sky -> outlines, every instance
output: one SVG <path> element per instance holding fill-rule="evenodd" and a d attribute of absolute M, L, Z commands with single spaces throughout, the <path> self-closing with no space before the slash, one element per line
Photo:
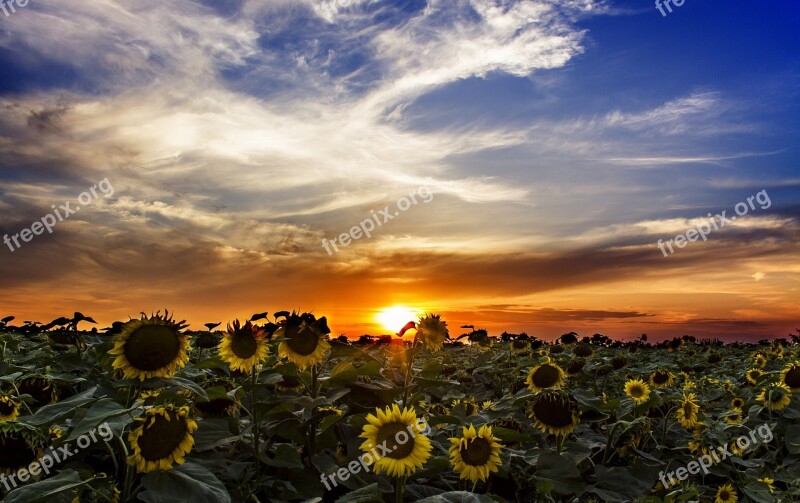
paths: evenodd
<path fill-rule="evenodd" d="M 0 17 L 0 313 L 43 322 L 78 310 L 104 324 L 167 308 L 199 330 L 205 322 L 226 322 L 262 311 L 299 310 L 326 316 L 335 336 L 388 333 L 376 316 L 392 305 L 411 314 L 440 313 L 457 336 L 465 325 L 550 339 L 569 331 L 628 339 L 647 333 L 654 340 L 685 334 L 739 341 L 785 336 L 800 326 L 800 4 L 795 0 L 740 2 L 688 0 L 664 14 L 650 1 L 552 0 L 88 0 L 80 1 L 33 0 Z"/>

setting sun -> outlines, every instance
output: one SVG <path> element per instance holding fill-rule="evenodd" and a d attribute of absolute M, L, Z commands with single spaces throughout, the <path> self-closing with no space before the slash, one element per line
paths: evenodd
<path fill-rule="evenodd" d="M 399 331 L 410 321 L 417 321 L 420 315 L 414 310 L 410 308 L 402 306 L 394 306 L 381 309 L 376 315 L 376 320 L 380 323 L 383 328 L 387 329 L 390 333 L 395 334 Z"/>

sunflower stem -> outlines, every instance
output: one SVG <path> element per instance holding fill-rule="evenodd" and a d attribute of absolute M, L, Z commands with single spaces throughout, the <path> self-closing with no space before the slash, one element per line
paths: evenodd
<path fill-rule="evenodd" d="M 403 503 L 404 499 L 406 477 L 394 478 L 395 499 L 395 503 Z"/>
<path fill-rule="evenodd" d="M 254 365 L 252 372 L 251 399 L 251 411 L 250 409 L 252 423 L 253 449 L 255 459 L 256 475 L 256 491 L 260 485 L 261 479 L 261 470 L 259 452 L 260 435 L 256 402 L 256 387 L 258 380 L 258 371 Z"/>

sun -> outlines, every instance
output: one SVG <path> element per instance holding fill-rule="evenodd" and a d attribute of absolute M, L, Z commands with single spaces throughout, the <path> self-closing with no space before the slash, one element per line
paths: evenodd
<path fill-rule="evenodd" d="M 392 334 L 396 334 L 410 321 L 416 322 L 419 317 L 419 313 L 413 309 L 403 306 L 394 306 L 383 308 L 375 314 L 376 320 L 387 330 Z"/>

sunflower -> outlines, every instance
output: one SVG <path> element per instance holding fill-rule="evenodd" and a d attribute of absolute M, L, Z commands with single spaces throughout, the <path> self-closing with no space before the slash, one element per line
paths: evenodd
<path fill-rule="evenodd" d="M 731 407 L 734 408 L 743 409 L 743 408 L 745 404 L 745 400 L 742 398 L 738 397 L 734 397 L 731 401 Z"/>
<path fill-rule="evenodd" d="M 197 401 L 194 405 L 199 416 L 205 418 L 225 418 L 233 415 L 238 407 L 237 402 L 226 396 L 224 397 L 219 397 L 204 401 Z"/>
<path fill-rule="evenodd" d="M 177 369 L 183 368 L 189 360 L 188 351 L 191 337 L 181 331 L 186 327 L 185 320 L 175 322 L 166 310 L 163 316 L 157 313 L 148 318 L 143 313 L 141 319 L 131 320 L 124 324 L 109 355 L 116 356 L 112 368 L 122 370 L 125 378 L 144 380 L 149 378 L 158 377 L 168 378 L 173 376 Z"/>
<path fill-rule="evenodd" d="M 672 385 L 676 378 L 675 375 L 668 371 L 664 370 L 657 370 L 650 375 L 650 384 L 655 387 L 667 387 Z"/>
<path fill-rule="evenodd" d="M 401 411 L 396 403 L 383 410 L 376 408 L 375 414 L 370 414 L 366 416 L 367 421 L 359 438 L 365 439 L 360 448 L 367 453 L 372 452 L 380 446 L 388 447 L 390 452 L 379 458 L 374 462 L 374 469 L 376 473 L 385 473 L 389 476 L 398 478 L 410 475 L 422 467 L 430 457 L 432 446 L 430 440 L 420 432 L 424 431 L 420 425 L 413 408 L 405 408 Z"/>
<path fill-rule="evenodd" d="M 757 481 L 766 484 L 771 494 L 774 494 L 775 487 L 774 484 L 775 480 L 772 478 L 768 477 L 764 476 L 766 477 L 758 478 Z"/>
<path fill-rule="evenodd" d="M 757 353 L 753 359 L 755 367 L 762 368 L 762 369 L 766 366 L 767 360 L 761 353 Z"/>
<path fill-rule="evenodd" d="M 144 416 L 136 419 L 138 426 L 130 432 L 128 438 L 133 453 L 128 459 L 129 464 L 136 467 L 138 472 L 145 473 L 160 470 L 171 470 L 174 464 L 183 464 L 185 460 L 185 455 L 190 452 L 194 444 L 194 439 L 192 434 L 198 427 L 196 422 L 188 417 L 189 407 L 185 406 L 177 408 L 170 404 L 166 406 L 147 410 Z"/>
<path fill-rule="evenodd" d="M 530 344 L 527 340 L 517 339 L 511 342 L 511 348 L 515 353 L 522 354 L 527 353 L 530 348 Z"/>
<path fill-rule="evenodd" d="M 760 402 L 763 402 L 765 407 L 772 411 L 780 411 L 790 404 L 791 400 L 791 389 L 783 383 L 773 383 L 763 390 L 756 399 Z"/>
<path fill-rule="evenodd" d="M 9 396 L 0 396 L 0 423 L 7 421 L 14 421 L 19 415 L 21 404 Z"/>
<path fill-rule="evenodd" d="M 551 388 L 560 388 L 563 382 L 565 375 L 564 371 L 556 364 L 552 362 L 548 357 L 544 362 L 532 368 L 529 372 L 525 382 L 531 391 L 536 392 Z"/>
<path fill-rule="evenodd" d="M 735 408 L 728 412 L 724 416 L 724 421 L 729 424 L 740 424 L 742 421 L 742 410 Z"/>
<path fill-rule="evenodd" d="M 567 366 L 565 370 L 567 375 L 572 376 L 578 375 L 586 365 L 586 360 L 583 358 L 577 358 L 570 362 Z"/>
<path fill-rule="evenodd" d="M 478 405 L 473 396 L 463 400 L 457 399 L 452 402 L 451 410 L 457 409 L 455 408 L 460 405 L 463 408 L 465 417 L 469 417 L 478 413 L 480 410 Z"/>
<path fill-rule="evenodd" d="M 49 438 L 52 440 L 56 440 L 62 438 L 63 434 L 63 430 L 58 426 L 57 425 L 53 425 L 49 427 L 48 432 Z"/>
<path fill-rule="evenodd" d="M 267 357 L 268 349 L 264 329 L 253 325 L 249 320 L 242 326 L 238 320 L 234 320 L 232 326 L 228 324 L 226 333 L 224 333 L 218 347 L 220 356 L 229 365 L 232 370 L 250 373 Z"/>
<path fill-rule="evenodd" d="M 794 362 L 786 365 L 786 366 L 782 371 L 780 375 L 781 382 L 789 388 L 790 388 L 792 392 L 796 392 L 800 391 L 800 362 Z"/>
<path fill-rule="evenodd" d="M 463 428 L 462 438 L 450 438 L 451 445 L 449 449 L 451 462 L 455 471 L 460 474 L 460 479 L 467 479 L 474 483 L 478 481 L 484 481 L 489 477 L 490 473 L 497 472 L 499 467 L 502 463 L 499 455 L 501 446 L 493 435 L 491 426 L 484 425 L 477 432 L 473 424 Z"/>
<path fill-rule="evenodd" d="M 548 391 L 537 396 L 529 405 L 529 411 L 528 416 L 532 418 L 535 426 L 545 433 L 550 433 L 554 435 L 566 435 L 572 432 L 579 421 L 577 405 L 568 398 L 555 391 Z"/>
<path fill-rule="evenodd" d="M 698 413 L 700 409 L 696 399 L 698 397 L 693 393 L 684 396 L 677 410 L 677 419 L 684 428 L 689 429 L 698 426 Z"/>
<path fill-rule="evenodd" d="M 307 313 L 303 315 L 292 314 L 276 332 L 276 336 L 284 338 L 279 347 L 279 354 L 280 358 L 286 358 L 300 369 L 304 370 L 322 361 L 326 353 L 331 348 L 327 340 L 327 334 L 323 328 L 327 328 L 324 323 L 325 319 L 315 320 L 313 316 Z"/>
<path fill-rule="evenodd" d="M 440 320 L 440 315 L 431 314 L 420 318 L 416 326 L 417 331 L 417 335 L 427 348 L 433 351 L 441 349 L 445 340 L 449 339 L 449 333 L 446 322 Z"/>
<path fill-rule="evenodd" d="M 630 379 L 625 384 L 625 394 L 632 399 L 637 405 L 648 401 L 650 394 L 650 388 L 640 379 Z"/>
<path fill-rule="evenodd" d="M 47 377 L 32 376 L 24 378 L 18 385 L 17 388 L 20 394 L 24 394 L 31 395 L 34 399 L 33 405 L 38 407 L 50 404 L 57 401 L 57 393 L 54 383 Z"/>
<path fill-rule="evenodd" d="M 15 422 L 0 423 L 0 474 L 11 474 L 22 468 L 26 468 L 34 461 L 40 458 L 43 453 L 44 439 L 41 434 L 31 427 Z"/>
<path fill-rule="evenodd" d="M 573 352 L 574 356 L 584 357 L 588 357 L 592 355 L 593 351 L 591 347 L 587 344 L 579 344 L 574 347 Z"/>
<path fill-rule="evenodd" d="M 714 502 L 715 503 L 736 503 L 738 500 L 736 492 L 731 484 L 727 484 L 719 487 Z"/>
<path fill-rule="evenodd" d="M 750 383 L 755 384 L 756 384 L 758 380 L 763 374 L 763 373 L 760 369 L 754 368 L 752 368 L 746 371 L 746 378 Z"/>

